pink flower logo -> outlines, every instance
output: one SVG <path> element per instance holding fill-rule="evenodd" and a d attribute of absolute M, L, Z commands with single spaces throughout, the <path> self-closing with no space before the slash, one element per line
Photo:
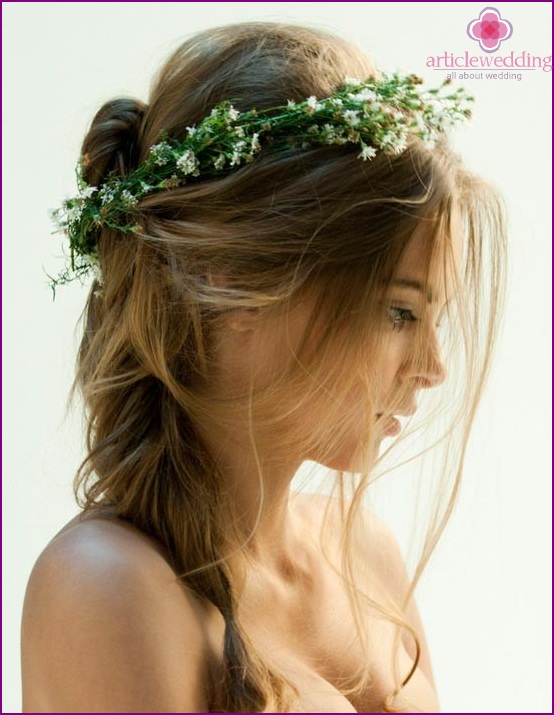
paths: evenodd
<path fill-rule="evenodd" d="M 490 53 L 494 52 L 498 50 L 502 41 L 510 38 L 513 30 L 512 25 L 509 21 L 502 19 L 498 10 L 493 7 L 485 7 L 481 12 L 478 18 L 470 22 L 467 27 L 467 33 L 470 38 L 479 42 L 480 47 L 482 51 Z"/>

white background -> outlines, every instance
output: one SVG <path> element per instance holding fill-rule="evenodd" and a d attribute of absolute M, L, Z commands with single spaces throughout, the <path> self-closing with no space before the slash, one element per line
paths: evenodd
<path fill-rule="evenodd" d="M 64 403 L 71 380 L 77 337 L 73 332 L 87 292 L 77 283 L 61 288 L 54 303 L 42 267 L 54 274 L 63 267 L 58 235 L 52 236 L 47 210 L 74 193 L 74 168 L 82 138 L 95 111 L 109 98 L 127 94 L 147 101 L 148 84 L 159 65 L 187 35 L 212 25 L 247 20 L 283 20 L 329 28 L 366 49 L 380 69 L 416 72 L 436 85 L 445 74 L 425 69 L 425 57 L 445 52 L 480 54 L 478 45 L 467 38 L 465 28 L 485 5 L 475 3 L 14 3 L 2 3 L 4 70 L 3 178 L 4 320 L 4 683 L 3 712 L 21 712 L 19 628 L 25 586 L 32 565 L 46 543 L 76 511 L 70 481 L 82 455 L 80 416 L 64 417 Z M 473 124 L 456 132 L 455 144 L 471 167 L 499 186 L 510 208 L 510 279 L 506 317 L 498 356 L 470 444 L 464 486 L 457 509 L 417 594 L 429 644 L 443 712 L 551 712 L 550 531 L 550 354 L 551 72 L 524 71 L 522 80 L 463 81 L 477 98 Z M 551 3 L 501 3 L 495 7 L 514 25 L 513 37 L 500 50 L 550 55 Z M 403 525 L 410 508 L 404 488 L 409 472 L 383 486 L 379 504 L 408 552 Z"/>

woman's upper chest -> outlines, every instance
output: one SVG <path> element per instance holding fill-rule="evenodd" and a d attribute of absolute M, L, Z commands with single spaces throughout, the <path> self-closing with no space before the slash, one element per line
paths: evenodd
<path fill-rule="evenodd" d="M 297 686 L 302 698 L 300 707 L 307 712 L 383 712 L 384 699 L 393 692 L 395 687 L 391 661 L 394 645 L 395 627 L 388 621 L 364 612 L 361 624 L 367 638 L 367 645 L 364 650 L 357 627 L 352 606 L 342 579 L 325 560 L 321 559 L 318 568 L 313 570 L 309 582 L 295 593 L 278 587 L 270 581 L 260 582 L 241 602 L 239 615 L 249 638 L 261 654 Z M 402 692 L 403 699 L 408 698 L 411 704 L 406 711 L 439 712 L 439 707 L 434 690 L 423 673 L 418 668 Z M 405 678 L 412 668 L 413 660 L 400 643 L 398 657 L 401 679 Z M 370 675 L 370 684 L 358 695 L 346 693 L 347 689 L 355 684 L 360 673 L 365 668 Z"/>

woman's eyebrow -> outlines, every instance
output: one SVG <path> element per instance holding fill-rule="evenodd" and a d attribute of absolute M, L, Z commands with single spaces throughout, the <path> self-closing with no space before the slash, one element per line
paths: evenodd
<path fill-rule="evenodd" d="M 415 279 L 407 278 L 396 278 L 391 281 L 392 285 L 395 285 L 416 290 L 423 293 L 424 289 L 423 284 L 419 281 Z M 427 302 L 431 304 L 432 303 L 437 303 L 438 299 L 436 293 L 431 290 L 428 290 L 427 297 Z"/>

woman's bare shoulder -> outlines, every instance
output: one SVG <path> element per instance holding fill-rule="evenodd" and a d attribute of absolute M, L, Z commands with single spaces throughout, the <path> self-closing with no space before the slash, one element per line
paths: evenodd
<path fill-rule="evenodd" d="M 104 519 L 77 520 L 66 525 L 43 550 L 34 564 L 26 589 L 21 632 L 24 712 L 79 712 L 85 702 L 89 712 L 155 712 L 163 708 L 165 712 L 204 712 L 208 656 L 208 616 L 199 600 L 183 586 L 161 554 L 142 533 L 123 522 Z"/>
<path fill-rule="evenodd" d="M 128 522 L 119 518 L 108 508 L 97 511 L 81 512 L 63 526 L 47 545 L 39 557 L 39 561 L 53 559 L 58 552 L 62 552 L 66 555 L 78 551 L 81 558 L 83 549 L 90 558 L 95 554 L 123 561 L 129 561 L 131 554 L 135 565 L 149 569 L 157 566 L 161 569 L 170 565 L 166 554 L 157 541 Z"/>

